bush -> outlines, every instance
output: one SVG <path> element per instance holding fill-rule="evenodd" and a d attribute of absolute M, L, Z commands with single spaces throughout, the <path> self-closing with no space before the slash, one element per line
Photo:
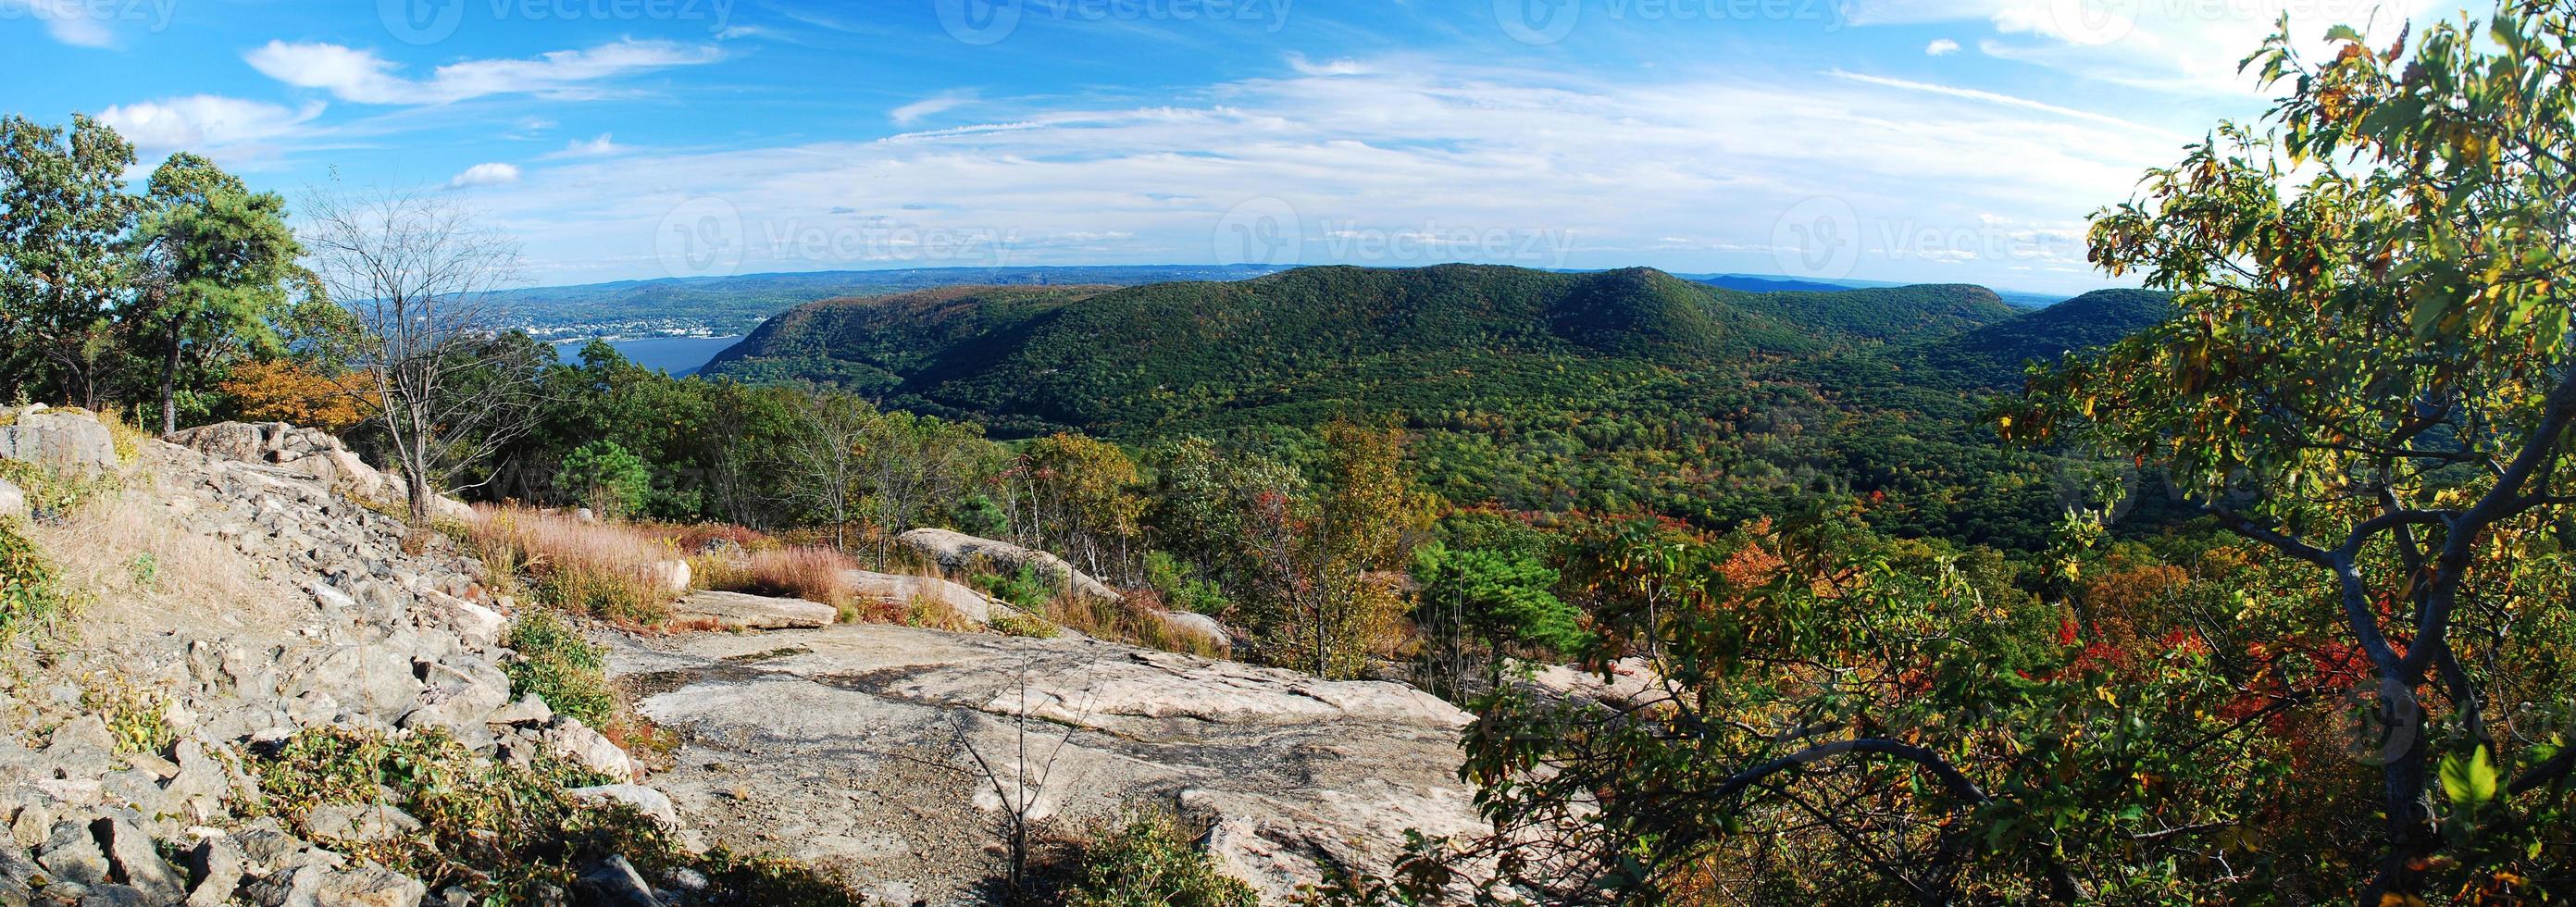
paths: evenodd
<path fill-rule="evenodd" d="M 994 631 L 1008 636 L 1047 639 L 1060 635 L 1061 628 L 1044 618 L 1024 613 L 1004 613 L 995 615 L 988 623 L 988 627 Z"/>
<path fill-rule="evenodd" d="M 574 717 L 595 728 L 606 723 L 617 705 L 604 673 L 604 652 L 586 640 L 568 621 L 550 611 L 528 610 L 514 623 L 505 643 L 519 655 L 519 660 L 506 666 L 514 698 L 533 693 L 546 702 L 554 711 Z"/>
<path fill-rule="evenodd" d="M 68 610 L 68 599 L 56 572 L 24 534 L 15 519 L 0 517 L 0 639 L 6 639 L 29 627 Z"/>
<path fill-rule="evenodd" d="M 1155 550 L 1147 553 L 1144 563 L 1147 585 L 1159 593 L 1165 603 L 1173 608 L 1211 616 L 1222 613 L 1229 604 L 1216 584 L 1191 573 L 1188 568 L 1166 552 Z"/>
<path fill-rule="evenodd" d="M 1013 574 L 975 574 L 969 578 L 969 585 L 988 596 L 1025 610 L 1043 610 L 1056 596 L 1056 586 L 1032 565 L 1023 565 Z"/>
<path fill-rule="evenodd" d="M 381 841 L 327 841 L 329 848 L 420 878 L 433 890 L 461 884 L 490 904 L 537 903 L 540 887 L 568 888 L 581 867 L 594 860 L 622 854 L 650 879 L 685 868 L 703 874 L 711 884 L 695 903 L 722 905 L 856 905 L 864 899 L 844 881 L 792 862 L 738 857 L 721 848 L 691 855 L 651 819 L 623 803 L 586 803 L 568 793 L 570 788 L 611 780 L 544 755 L 523 768 L 483 760 L 439 730 L 400 738 L 346 728 L 309 728 L 251 759 L 263 798 L 252 808 L 285 821 L 298 836 L 313 836 L 306 823 L 316 807 L 387 805 L 420 819 L 423 829 Z"/>
<path fill-rule="evenodd" d="M 604 519 L 620 518 L 639 512 L 652 491 L 649 469 L 641 459 L 613 441 L 593 440 L 567 454 L 555 479 L 557 486 Z"/>
<path fill-rule="evenodd" d="M 1258 899 L 1248 884 L 1218 872 L 1209 856 L 1184 834 L 1177 817 L 1165 810 L 1146 808 L 1126 811 L 1107 831 L 1084 846 L 1077 860 L 1082 876 L 1065 902 L 1072 907 L 1256 907 Z"/>

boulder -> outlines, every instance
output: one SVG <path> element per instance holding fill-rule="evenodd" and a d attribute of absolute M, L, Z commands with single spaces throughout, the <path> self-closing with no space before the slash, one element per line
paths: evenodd
<path fill-rule="evenodd" d="M 168 904 L 183 900 L 188 890 L 179 874 L 159 854 L 151 837 L 144 829 L 138 817 L 111 815 L 93 824 L 92 832 L 102 842 L 113 871 L 112 877 L 139 890 L 149 898 L 149 903 Z"/>
<path fill-rule="evenodd" d="M 633 866 L 622 856 L 612 856 L 587 868 L 575 881 L 574 888 L 582 903 L 599 905 L 603 907 L 660 907 L 660 901 Z"/>
<path fill-rule="evenodd" d="M 185 903 L 190 907 L 218 907 L 231 902 L 244 874 L 244 858 L 239 847 L 226 837 L 217 837 L 203 840 L 187 854 L 188 866 L 193 883 Z"/>
<path fill-rule="evenodd" d="M 1220 652 L 1227 650 L 1231 646 L 1232 636 L 1220 622 L 1206 615 L 1184 611 L 1167 611 L 1159 613 L 1167 631 L 1177 636 L 1198 641 Z"/>
<path fill-rule="evenodd" d="M 684 619 L 693 618 L 712 621 L 726 629 L 741 630 L 811 629 L 832 625 L 838 619 L 837 611 L 831 606 L 801 599 L 768 597 L 721 591 L 701 591 L 684 596 L 674 607 L 675 616 Z"/>
<path fill-rule="evenodd" d="M 666 828 L 677 829 L 681 825 L 674 804 L 665 794 L 650 787 L 636 784 L 612 784 L 571 789 L 568 793 L 581 800 L 593 803 L 623 803 L 652 818 Z"/>
<path fill-rule="evenodd" d="M 692 577 L 692 569 L 686 560 L 666 560 L 657 562 L 648 568 L 648 575 L 657 581 L 663 589 L 674 595 L 686 593 L 690 589 Z"/>
<path fill-rule="evenodd" d="M 903 902 L 972 903 L 995 837 L 969 831 L 1007 805 L 980 771 L 1033 770 L 1029 813 L 1070 828 L 1109 819 L 1134 802 L 1176 803 L 1195 828 L 1222 821 L 1232 830 L 1214 855 L 1256 886 L 1265 903 L 1289 903 L 1299 885 L 1325 882 L 1331 866 L 1384 867 L 1402 854 L 1408 828 L 1439 836 L 1488 831 L 1458 775 L 1460 735 L 1473 716 L 1400 683 L 1320 680 L 1306 675 L 1090 640 L 965 634 L 880 624 L 842 624 L 797 635 L 794 647 L 751 634 L 694 634 L 644 639 L 612 638 L 611 675 L 650 689 L 635 709 L 684 741 L 653 781 L 706 841 L 775 841 L 793 858 L 852 868 L 866 878 L 911 888 Z M 954 769 L 973 783 L 932 783 Z"/>
<path fill-rule="evenodd" d="M 570 717 L 558 715 L 555 723 L 544 732 L 543 739 L 553 754 L 614 778 L 631 779 L 637 776 L 631 757 L 609 739 Z"/>
<path fill-rule="evenodd" d="M 30 515 L 30 507 L 26 493 L 17 485 L 5 479 L 0 479 L 0 518 L 7 518 L 11 517 L 24 518 Z"/>
<path fill-rule="evenodd" d="M 844 578 L 860 596 L 907 608 L 916 601 L 926 601 L 945 606 L 975 625 L 989 624 L 997 615 L 1012 613 L 1011 609 L 963 585 L 935 577 L 919 577 L 851 570 L 844 572 Z"/>
<path fill-rule="evenodd" d="M 933 561 L 952 579 L 977 572 L 1014 573 L 1027 567 L 1068 593 L 1091 601 L 1117 603 L 1124 598 L 1108 585 L 1073 568 L 1070 564 L 1054 554 L 1000 541 L 981 538 L 945 529 L 919 528 L 897 535 L 896 543 Z"/>
<path fill-rule="evenodd" d="M 371 864 L 366 864 L 347 871 L 326 872 L 313 892 L 313 903 L 318 907 L 418 907 L 427 893 L 422 882 Z"/>
<path fill-rule="evenodd" d="M 390 507 L 407 507 L 408 494 L 400 471 L 371 468 L 330 433 L 280 422 L 262 423 L 223 422 L 181 430 L 168 436 L 165 440 L 214 456 L 274 466 L 319 480 L 351 497 Z M 442 496 L 433 500 L 433 515 L 449 519 L 469 519 L 474 515 L 469 505 Z"/>
<path fill-rule="evenodd" d="M 87 414 L 75 411 L 43 410 L 18 412 L 10 425 L 0 425 L 0 458 L 25 461 L 60 470 L 84 473 L 114 470 L 119 462 L 113 436 L 105 426 Z"/>

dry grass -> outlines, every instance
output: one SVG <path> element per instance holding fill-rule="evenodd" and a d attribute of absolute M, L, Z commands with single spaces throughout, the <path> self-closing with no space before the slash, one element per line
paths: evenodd
<path fill-rule="evenodd" d="M 1048 602 L 1043 611 L 1045 617 L 1059 626 L 1076 630 L 1090 636 L 1161 650 L 1212 658 L 1229 657 L 1224 649 L 1195 636 L 1173 632 L 1154 606 L 1159 602 L 1149 594 L 1130 591 L 1123 603 L 1111 603 L 1070 596 L 1059 596 Z"/>
<path fill-rule="evenodd" d="M 157 626 L 176 614 L 212 616 L 215 620 L 248 624 L 264 621 L 298 598 L 282 581 L 262 574 L 269 562 L 245 557 L 232 546 L 214 537 L 189 532 L 166 516 L 166 505 L 138 491 L 102 496 L 25 531 L 56 571 L 60 584 L 82 603 L 84 633 L 111 632 L 120 625 Z"/>
<path fill-rule="evenodd" d="M 703 555 L 693 558 L 695 584 L 701 588 L 758 595 L 799 598 L 833 606 L 848 620 L 867 614 L 872 603 L 859 596 L 847 577 L 847 571 L 859 568 L 855 560 L 843 553 L 822 547 L 792 546 L 752 550 L 742 555 Z"/>
<path fill-rule="evenodd" d="M 524 577 L 531 581 L 535 598 L 552 606 L 628 624 L 653 624 L 668 617 L 674 596 L 661 577 L 662 564 L 680 560 L 672 535 L 655 527 L 599 522 L 584 523 L 568 515 L 515 507 L 478 508 L 479 519 L 466 530 L 468 544 L 496 583 L 511 584 L 502 577 Z"/>

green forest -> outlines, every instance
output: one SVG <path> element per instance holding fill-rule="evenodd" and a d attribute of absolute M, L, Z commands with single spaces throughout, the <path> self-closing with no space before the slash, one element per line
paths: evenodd
<path fill-rule="evenodd" d="M 327 188 L 291 203 L 185 154 L 128 188 L 133 148 L 99 122 L 0 122 L 0 381 L 22 397 L 117 414 L 150 432 L 227 419 L 321 426 L 403 474 L 416 526 L 438 530 L 437 495 L 526 508 L 571 508 L 660 534 L 892 564 L 895 533 L 934 526 L 1046 549 L 1129 594 L 1126 607 L 1205 614 L 1232 634 L 1228 656 L 1325 677 L 1408 681 L 1471 711 L 1460 773 L 1491 833 L 1415 841 L 1398 864 L 1349 867 L 1304 894 L 1310 904 L 1665 903 L 2566 904 L 2576 882 L 2576 298 L 2575 6 L 2513 3 L 2477 25 L 2447 25 L 2377 48 L 2342 30 L 2322 60 L 2277 37 L 2248 62 L 2280 92 L 2267 119 L 2219 126 L 2092 218 L 2089 256 L 2119 288 L 2024 311 L 1973 285 L 1750 293 L 1636 268 L 1582 274 L 1463 264 L 1407 269 L 1312 266 L 1236 281 L 948 287 L 806 303 L 768 321 L 696 377 L 670 378 L 595 342 L 570 361 L 504 322 L 508 242 L 437 197 Z M 1030 576 L 985 576 L 984 590 L 1088 634 L 1150 645 L 1170 642 Z M 665 616 L 604 586 L 540 585 L 531 599 L 583 619 L 648 629 Z M 1077 903 L 1236 903 L 1100 867 Z M 1582 678 L 1570 691 L 1534 680 L 1549 666 Z"/>

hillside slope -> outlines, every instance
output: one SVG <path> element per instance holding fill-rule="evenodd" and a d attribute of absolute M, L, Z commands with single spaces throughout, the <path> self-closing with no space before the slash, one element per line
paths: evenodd
<path fill-rule="evenodd" d="M 2016 309 L 1981 287 L 1944 285 L 1823 292 L 1746 293 L 1645 269 L 1576 273 L 1453 264 L 1419 269 L 1303 268 L 1236 283 L 1187 282 L 1128 287 L 968 287 L 806 305 L 769 323 L 709 366 L 709 376 L 815 382 L 849 388 L 888 406 L 978 421 L 1002 439 L 1073 430 L 1137 445 L 1191 433 L 1290 454 L 1311 449 L 1312 429 L 1333 417 L 1398 418 L 1412 431 L 1419 477 L 1448 500 L 1538 510 L 1646 511 L 1711 525 L 1751 518 L 1827 494 L 1890 500 L 1870 517 L 1884 529 L 2022 547 L 2041 543 L 2046 523 L 2029 515 L 2059 513 L 2058 466 L 2039 454 L 2000 449 L 1973 418 L 1982 396 L 2017 387 L 2022 360 L 2101 343 L 2155 319 L 2158 295 L 2113 290 L 2032 313 Z"/>
<path fill-rule="evenodd" d="M 963 288 L 810 304 L 773 320 L 708 365 L 707 374 L 754 380 L 792 379 L 843 386 L 902 407 L 981 419 L 1005 437 L 1073 428 L 1118 437 L 1306 422 L 1342 410 L 1418 413 L 1525 407 L 1530 401 L 1591 392 L 1596 384 L 1635 384 L 1669 372 L 1737 371 L 1753 363 L 1810 356 L 1834 348 L 1950 334 L 2009 318 L 2013 311 L 1981 288 L 1950 286 L 1826 293 L 1755 294 L 1709 287 L 1646 268 L 1575 274 L 1490 266 L 1450 265 L 1416 269 L 1312 267 L 1240 282 L 1178 282 L 1133 287 Z"/>

